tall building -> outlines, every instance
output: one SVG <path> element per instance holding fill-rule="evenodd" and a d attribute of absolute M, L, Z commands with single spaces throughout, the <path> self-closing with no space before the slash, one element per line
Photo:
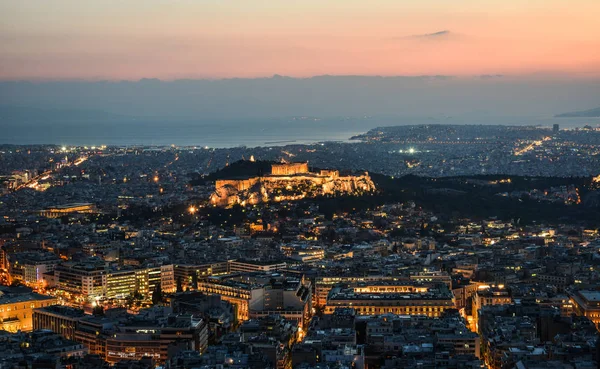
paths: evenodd
<path fill-rule="evenodd" d="M 559 131 L 559 124 L 554 124 L 553 127 L 553 133 L 558 133 Z"/>

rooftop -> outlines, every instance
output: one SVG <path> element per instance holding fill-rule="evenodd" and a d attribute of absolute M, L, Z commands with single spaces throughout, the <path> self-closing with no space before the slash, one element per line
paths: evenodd
<path fill-rule="evenodd" d="M 58 205 L 52 206 L 50 206 L 46 209 L 66 209 L 80 207 L 88 206 L 92 206 L 95 204 L 89 203 L 69 203 L 67 204 Z"/>
<path fill-rule="evenodd" d="M 31 301 L 50 300 L 55 298 L 53 297 L 40 294 L 32 292 L 33 293 L 18 294 L 10 295 L 12 294 L 7 294 L 0 296 L 0 305 L 7 304 L 23 302 Z"/>
<path fill-rule="evenodd" d="M 77 318 L 87 316 L 83 310 L 66 306 L 58 305 L 52 305 L 46 307 L 35 309 L 36 313 L 38 311 L 51 313 L 64 316 L 69 317 Z"/>
<path fill-rule="evenodd" d="M 431 300 L 450 300 L 454 297 L 450 291 L 441 289 L 430 289 L 426 292 L 392 293 L 394 292 L 384 293 L 360 293 L 351 288 L 335 288 L 331 290 L 328 300 L 413 300 L 420 300 L 424 299 Z"/>
<path fill-rule="evenodd" d="M 583 291 L 579 291 L 579 293 L 582 297 L 591 302 L 600 302 L 600 291 L 595 291 L 585 290 L 581 290 Z"/>

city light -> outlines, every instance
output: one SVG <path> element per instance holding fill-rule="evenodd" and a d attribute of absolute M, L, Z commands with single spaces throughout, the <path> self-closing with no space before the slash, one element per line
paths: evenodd
<path fill-rule="evenodd" d="M 0 367 L 123 368 L 245 367 L 268 368 L 532 368 L 599 367 L 600 298 L 600 109 L 592 96 L 600 96 L 600 66 L 598 60 L 600 1 L 543 2 L 543 15 L 558 16 L 551 22 L 525 1 L 423 2 L 417 8 L 383 0 L 343 7 L 317 1 L 269 8 L 260 1 L 235 2 L 235 8 L 199 1 L 139 1 L 125 7 L 114 1 L 90 9 L 89 2 L 35 2 L 35 6 L 8 6 L 2 15 L 10 24 L 3 35 L 11 62 L 3 64 L 0 116 L 10 126 L 0 134 Z M 470 16 L 448 24 L 448 14 L 485 14 L 485 27 L 475 27 Z M 45 42 L 38 35 L 69 35 L 69 42 Z M 247 39 L 232 42 L 232 27 Z M 547 53 L 544 40 L 552 40 L 553 53 Z M 310 24 L 310 32 L 298 32 L 298 25 Z M 259 20 L 239 22 L 246 13 Z M 568 36 L 555 37 L 564 28 Z"/>

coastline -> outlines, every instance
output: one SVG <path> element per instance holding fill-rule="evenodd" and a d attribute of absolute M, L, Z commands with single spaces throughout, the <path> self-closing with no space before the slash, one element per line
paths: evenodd
<path fill-rule="evenodd" d="M 0 144 L 11 145 L 122 146 L 164 147 L 171 146 L 196 148 L 274 147 L 298 145 L 315 145 L 326 142 L 349 143 L 360 143 L 360 136 L 375 128 L 395 126 L 420 125 L 452 125 L 456 124 L 475 125 L 541 126 L 551 128 L 553 124 L 559 124 L 561 129 L 571 129 L 588 125 L 596 128 L 600 123 L 600 118 L 565 118 L 543 117 L 508 118 L 497 117 L 485 119 L 466 119 L 452 118 L 442 119 L 420 118 L 403 118 L 383 120 L 354 121 L 350 124 L 333 120 L 319 122 L 319 131 L 312 123 L 294 124 L 275 124 L 271 121 L 250 121 L 237 125 L 231 124 L 225 125 L 182 122 L 177 122 L 122 124 L 118 122 L 98 123 L 94 124 L 36 123 L 9 125 L 5 123 L 0 125 L 3 134 L 0 138 Z"/>

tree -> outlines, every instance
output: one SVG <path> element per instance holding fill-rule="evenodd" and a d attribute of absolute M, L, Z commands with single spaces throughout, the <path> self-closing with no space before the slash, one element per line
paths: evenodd
<path fill-rule="evenodd" d="M 14 279 L 10 285 L 10 287 L 18 287 L 22 285 L 21 281 L 15 279 L 15 281 Z"/>
<path fill-rule="evenodd" d="M 180 275 L 177 279 L 176 284 L 176 291 L 179 292 L 183 292 L 182 279 Z"/>
<path fill-rule="evenodd" d="M 95 316 L 104 316 L 104 309 L 102 305 L 97 305 L 93 308 L 92 313 Z"/>
<path fill-rule="evenodd" d="M 192 286 L 194 289 L 198 289 L 198 275 L 196 271 L 192 276 Z"/>
<path fill-rule="evenodd" d="M 157 283 L 154 290 L 152 294 L 152 301 L 153 305 L 156 305 L 162 302 L 163 299 L 161 285 L 160 283 Z"/>

